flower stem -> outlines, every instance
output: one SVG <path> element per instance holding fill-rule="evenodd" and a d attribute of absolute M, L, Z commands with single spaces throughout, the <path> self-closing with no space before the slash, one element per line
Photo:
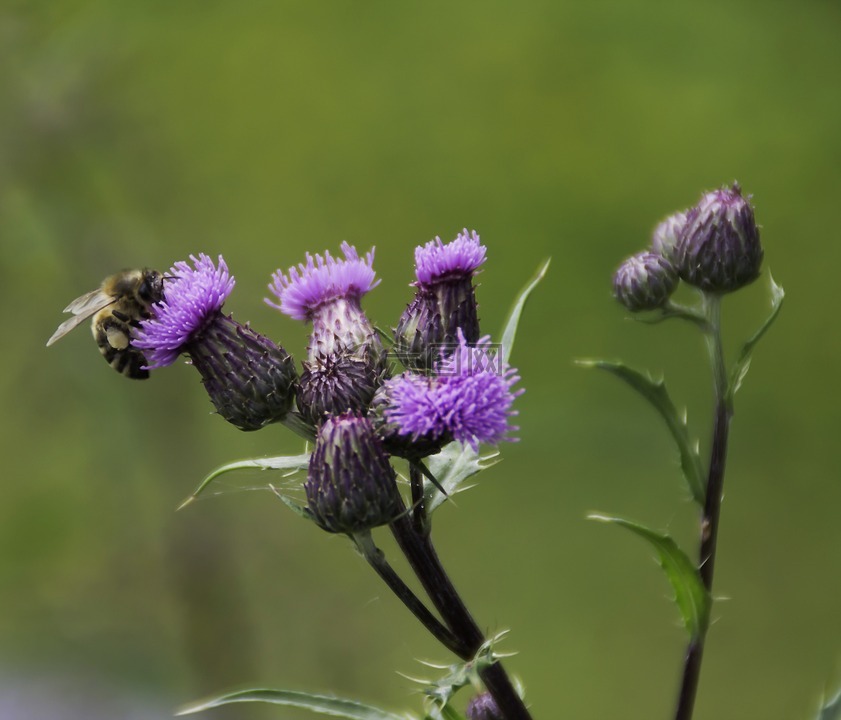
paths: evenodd
<path fill-rule="evenodd" d="M 442 565 L 429 536 L 417 530 L 411 518 L 402 512 L 390 526 L 395 538 L 431 600 L 452 632 L 464 645 L 465 653 L 457 653 L 462 660 L 471 661 L 486 642 L 486 638 L 468 610 Z M 479 671 L 479 675 L 496 702 L 506 720 L 531 720 L 531 716 L 503 667 L 498 661 Z M 413 468 L 410 472 L 421 474 L 419 470 Z"/>
<path fill-rule="evenodd" d="M 707 295 L 706 300 L 709 322 L 707 341 L 713 371 L 716 401 L 711 454 L 706 487 L 705 503 L 701 520 L 701 532 L 698 570 L 707 593 L 712 592 L 717 543 L 730 422 L 734 410 L 728 400 L 727 376 L 721 337 L 720 297 Z M 692 716 L 701 668 L 706 632 L 706 628 L 701 628 L 699 636 L 691 640 L 685 656 L 683 677 L 674 720 L 690 720 Z"/>
<path fill-rule="evenodd" d="M 354 535 L 353 539 L 365 558 L 371 566 L 394 593 L 436 639 L 455 654 L 460 656 L 467 652 L 463 643 L 445 626 L 439 621 L 398 575 L 387 561 L 383 552 L 374 543 L 370 531 Z"/>

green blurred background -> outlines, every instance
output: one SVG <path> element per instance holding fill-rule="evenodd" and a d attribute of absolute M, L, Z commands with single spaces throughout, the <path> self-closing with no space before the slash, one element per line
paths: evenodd
<path fill-rule="evenodd" d="M 142 384 L 128 382 L 105 366 L 85 328 L 44 349 L 66 303 L 123 266 L 166 267 L 194 252 L 223 253 L 239 283 L 226 308 L 301 356 L 307 331 L 261 303 L 271 273 L 347 240 L 363 250 L 375 245 L 381 285 L 364 300 L 371 318 L 392 326 L 411 295 L 412 247 L 437 235 L 448 241 L 464 226 L 479 230 L 490 256 L 478 290 L 485 330 L 498 330 L 512 298 L 544 257 L 553 256 L 552 271 L 525 315 L 514 357 L 528 392 L 519 400 L 521 443 L 504 446 L 504 461 L 435 518 L 439 549 L 483 627 L 512 630 L 503 648 L 520 652 L 507 663 L 526 685 L 536 718 L 668 718 L 674 700 L 684 639 L 668 586 L 640 541 L 584 519 L 591 510 L 622 513 L 672 532 L 694 552 L 696 522 L 668 437 L 655 414 L 617 380 L 572 366 L 576 356 L 616 356 L 664 375 L 705 447 L 711 388 L 702 342 L 691 327 L 631 323 L 611 297 L 609 276 L 624 256 L 643 248 L 660 217 L 694 203 L 701 191 L 737 178 L 754 197 L 766 252 L 766 276 L 724 306 L 730 350 L 765 317 L 769 268 L 789 294 L 779 322 L 760 347 L 737 403 L 719 554 L 716 604 L 696 718 L 810 718 L 820 693 L 841 678 L 841 497 L 837 268 L 841 259 L 837 215 L 841 175 L 841 11 L 834 1 L 726 3 L 600 2 L 464 3 L 112 2 L 0 3 L 0 285 L 4 330 L 1 377 L 3 478 L 0 508 L 0 718 L 164 718 L 180 703 L 233 687 L 261 685 L 335 691 L 394 708 L 421 706 L 414 685 L 394 672 L 425 675 L 416 658 L 449 661 L 348 546 L 293 516 L 265 490 L 266 476 L 246 473 L 219 486 L 220 493 L 176 514 L 175 507 L 213 466 L 241 457 L 299 452 L 302 444 L 281 428 L 241 434 L 215 416 L 193 370 L 180 364 Z M 239 707 L 212 717 L 304 718 L 296 712 Z"/>

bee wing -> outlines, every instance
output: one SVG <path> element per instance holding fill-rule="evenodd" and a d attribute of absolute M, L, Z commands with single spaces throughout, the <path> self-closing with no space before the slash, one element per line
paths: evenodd
<path fill-rule="evenodd" d="M 73 317 L 66 320 L 60 325 L 47 342 L 47 347 L 52 344 L 99 311 L 116 301 L 114 297 L 108 295 L 97 289 L 78 298 L 69 304 L 63 311 L 73 313 Z"/>

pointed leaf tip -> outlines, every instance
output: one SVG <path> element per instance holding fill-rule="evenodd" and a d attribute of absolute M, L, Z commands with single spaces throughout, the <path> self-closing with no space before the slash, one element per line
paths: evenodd
<path fill-rule="evenodd" d="M 502 359 L 505 364 L 509 362 L 519 322 L 524 308 L 528 299 L 532 292 L 543 279 L 547 272 L 552 258 L 547 258 L 538 268 L 535 274 L 519 293 L 510 311 L 501 335 L 502 353 Z"/>
<path fill-rule="evenodd" d="M 646 540 L 657 552 L 659 561 L 675 593 L 675 602 L 679 609 L 685 626 L 692 639 L 703 637 L 707 629 L 712 601 L 709 593 L 704 586 L 697 568 L 671 537 L 624 518 L 593 513 L 588 515 L 589 519 L 618 525 L 627 529 Z"/>

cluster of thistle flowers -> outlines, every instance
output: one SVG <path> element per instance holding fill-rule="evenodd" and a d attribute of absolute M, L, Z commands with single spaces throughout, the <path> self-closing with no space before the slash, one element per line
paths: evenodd
<path fill-rule="evenodd" d="M 502 363 L 498 348 L 480 334 L 473 279 L 487 255 L 477 233 L 464 231 L 448 244 L 437 239 L 415 249 L 416 294 L 398 321 L 391 354 L 361 307 L 361 298 L 379 283 L 373 268 L 374 250 L 362 257 L 347 242 L 340 245 L 344 258 L 306 254 L 306 262 L 273 274 L 267 303 L 289 316 L 313 325 L 301 374 L 290 355 L 281 347 L 221 310 L 235 283 L 221 255 L 216 263 L 204 254 L 170 268 L 164 299 L 135 333 L 132 345 L 143 350 L 151 369 L 170 365 L 183 354 L 198 371 L 217 413 L 241 430 L 255 430 L 279 421 L 316 440 L 304 487 L 311 517 L 326 531 L 353 534 L 393 521 L 402 507 L 390 455 L 417 462 L 455 440 L 476 449 L 480 443 L 496 444 L 508 436 L 518 378 L 515 370 Z M 406 370 L 395 376 L 392 366 L 395 355 Z"/>
<path fill-rule="evenodd" d="M 614 275 L 613 283 L 614 295 L 628 310 L 635 312 L 665 308 L 680 279 L 705 292 L 719 295 L 737 290 L 753 281 L 759 276 L 763 253 L 750 196 L 744 198 L 738 182 L 704 194 L 698 204 L 687 210 L 673 214 L 660 223 L 654 231 L 650 249 L 626 259 Z"/>

